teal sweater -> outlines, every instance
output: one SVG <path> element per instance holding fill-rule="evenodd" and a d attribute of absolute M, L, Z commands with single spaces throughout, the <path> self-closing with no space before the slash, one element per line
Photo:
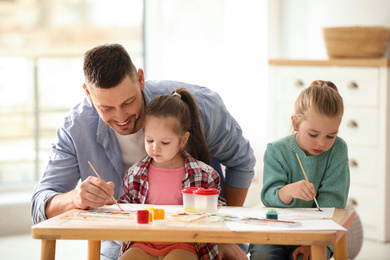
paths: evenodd
<path fill-rule="evenodd" d="M 294 135 L 291 135 L 275 141 L 268 144 L 264 156 L 263 187 L 261 193 L 261 198 L 264 205 L 268 207 L 277 207 L 284 208 L 288 207 L 295 208 L 309 208 L 316 207 L 314 200 L 310 201 L 306 201 L 294 198 L 290 204 L 284 204 L 279 198 L 278 193 L 281 188 L 288 184 L 303 180 L 305 177 L 296 156 L 298 154 L 303 166 L 309 182 L 313 184 L 317 193 L 316 197 L 320 207 L 326 207 L 345 208 L 348 196 L 350 181 L 350 176 L 348 160 L 348 150 L 345 141 L 337 136 L 334 144 L 329 150 L 318 155 L 308 157 L 295 141 Z"/>

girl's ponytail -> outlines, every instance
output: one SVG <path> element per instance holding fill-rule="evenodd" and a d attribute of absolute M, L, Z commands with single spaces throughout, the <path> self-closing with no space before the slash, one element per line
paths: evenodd
<path fill-rule="evenodd" d="M 187 105 L 189 109 L 190 113 L 191 120 L 190 127 L 188 131 L 190 134 L 186 147 L 186 150 L 196 159 L 204 162 L 209 165 L 210 161 L 210 156 L 206 141 L 203 130 L 201 121 L 200 114 L 196 100 L 190 92 L 184 88 L 179 88 L 181 89 L 177 89 L 172 93 L 178 93 L 181 97 L 181 98 Z"/>

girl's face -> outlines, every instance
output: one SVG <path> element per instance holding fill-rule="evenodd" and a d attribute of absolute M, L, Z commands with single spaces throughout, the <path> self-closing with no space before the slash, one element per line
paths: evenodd
<path fill-rule="evenodd" d="M 305 153 L 308 156 L 317 155 L 330 149 L 333 145 L 336 138 L 341 121 L 342 117 L 330 117 L 320 114 L 314 110 L 310 109 L 307 114 L 306 119 L 298 122 L 297 118 L 294 114 L 292 117 L 292 123 L 295 131 L 297 132 L 296 137 L 296 142 Z"/>
<path fill-rule="evenodd" d="M 183 136 L 179 136 L 176 132 L 176 125 L 178 124 L 176 120 L 172 118 L 159 118 L 152 116 L 148 116 L 145 121 L 145 148 L 148 155 L 152 157 L 152 164 L 157 167 L 164 168 L 176 168 L 184 166 L 183 162 L 183 158 L 181 152 L 184 148 L 189 136 L 188 132 Z"/>

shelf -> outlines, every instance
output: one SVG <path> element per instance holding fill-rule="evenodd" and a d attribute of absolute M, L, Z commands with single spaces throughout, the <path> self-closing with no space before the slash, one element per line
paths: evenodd
<path fill-rule="evenodd" d="M 311 60 L 289 59 L 269 59 L 268 64 L 271 65 L 283 65 L 306 66 L 345 66 L 376 67 L 381 66 L 386 67 L 390 67 L 390 60 L 386 59 L 338 59 L 316 60 Z"/>

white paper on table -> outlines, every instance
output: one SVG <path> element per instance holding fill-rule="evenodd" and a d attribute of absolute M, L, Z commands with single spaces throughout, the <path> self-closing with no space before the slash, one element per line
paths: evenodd
<path fill-rule="evenodd" d="M 240 232 L 263 231 L 297 231 L 320 230 L 342 230 L 346 231 L 346 229 L 332 220 L 301 220 L 302 226 L 292 227 L 284 227 L 272 226 L 262 225 L 248 224 L 237 222 L 226 222 L 226 226 L 233 231 Z"/>
<path fill-rule="evenodd" d="M 278 218 L 284 220 L 320 219 L 328 218 L 332 218 L 334 213 L 335 208 L 320 208 L 324 211 L 320 212 L 317 208 L 278 208 Z M 266 218 L 266 209 L 268 208 L 262 207 L 251 208 L 241 207 L 222 207 L 217 213 L 235 216 L 239 216 L 255 218 Z"/>
<path fill-rule="evenodd" d="M 182 210 L 183 210 L 183 205 L 163 205 L 143 204 L 120 204 L 120 205 L 124 212 L 133 212 L 138 210 L 142 210 L 146 208 L 163 209 L 164 209 L 165 213 L 176 213 Z M 120 210 L 117 205 L 113 204 L 115 205 L 106 206 L 99 208 L 96 209 L 99 210 L 110 212 L 116 212 L 120 211 Z"/>
<path fill-rule="evenodd" d="M 321 208 L 322 212 L 321 212 L 316 208 L 278 208 L 278 217 L 281 219 L 285 218 L 292 219 L 318 219 L 331 218 L 333 217 L 335 208 Z"/>

